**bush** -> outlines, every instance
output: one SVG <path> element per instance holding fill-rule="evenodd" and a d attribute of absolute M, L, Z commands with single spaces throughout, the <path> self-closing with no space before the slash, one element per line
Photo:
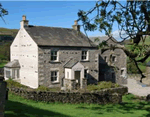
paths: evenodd
<path fill-rule="evenodd" d="M 100 82 L 96 85 L 88 85 L 87 88 L 89 91 L 96 90 L 98 90 L 110 88 L 121 87 L 117 84 L 115 84 L 110 81 L 109 82 L 103 81 L 101 82 Z"/>
<path fill-rule="evenodd" d="M 12 87 L 23 88 L 27 89 L 25 88 L 30 88 L 26 86 L 19 83 L 15 81 L 11 78 L 10 77 L 7 81 L 6 79 L 7 85 L 7 87 Z M 59 87 L 53 88 L 49 88 L 44 86 L 40 86 L 36 89 L 32 89 L 32 90 L 41 91 L 60 91 L 60 88 Z"/>
<path fill-rule="evenodd" d="M 7 87 L 16 87 L 23 88 L 27 88 L 27 86 L 21 84 L 15 81 L 10 78 L 7 80 L 6 79 L 7 85 Z"/>
<path fill-rule="evenodd" d="M 49 88 L 45 86 L 40 85 L 36 90 L 39 91 L 60 91 L 60 88 L 59 87 Z"/>

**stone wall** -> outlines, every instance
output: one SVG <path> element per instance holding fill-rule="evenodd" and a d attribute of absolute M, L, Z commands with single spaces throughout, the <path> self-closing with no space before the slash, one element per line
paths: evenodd
<path fill-rule="evenodd" d="M 39 85 L 43 85 L 49 87 L 60 87 L 62 83 L 62 79 L 64 75 L 65 70 L 64 69 L 64 65 L 70 58 L 71 57 L 76 59 L 81 62 L 82 65 L 89 70 L 89 79 L 95 79 L 96 83 L 98 79 L 98 72 L 94 72 L 97 71 L 98 71 L 98 61 L 95 61 L 96 57 L 96 54 L 100 54 L 100 50 L 96 50 L 95 48 L 90 48 L 72 47 L 40 47 L 38 48 L 39 54 L 39 62 L 38 60 L 39 66 Z M 51 82 L 51 71 L 52 71 L 55 70 L 59 71 L 59 80 L 57 84 L 55 82 L 55 84 Z M 50 56 L 51 58 L 51 50 L 53 50 L 54 49 L 59 50 L 59 61 L 55 62 L 52 62 Z M 87 61 L 81 61 L 81 57 L 82 49 L 85 49 L 89 51 L 89 60 Z"/>
<path fill-rule="evenodd" d="M 126 74 L 127 68 L 126 70 L 127 61 L 127 57 L 123 50 L 119 49 L 115 49 L 114 51 L 112 50 L 108 50 L 101 54 L 101 56 L 103 59 L 103 61 L 106 56 L 107 60 L 105 63 L 108 65 L 111 63 L 109 61 L 110 57 L 111 54 L 116 57 L 116 59 L 113 63 L 112 61 L 111 66 L 115 67 L 115 72 L 114 70 L 115 74 L 115 83 L 122 84 L 127 84 L 127 79 L 126 77 L 122 77 L 121 75 L 121 71 L 123 68 Z M 110 79 L 112 76 L 111 71 L 108 75 L 107 72 L 105 75 L 106 79 Z M 115 43 L 110 39 L 107 41 L 109 45 L 116 45 L 116 43 Z M 104 64 L 104 61 L 103 62 Z"/>
<path fill-rule="evenodd" d="M 64 87 L 69 90 L 74 90 L 76 87 L 76 83 L 75 79 L 66 79 L 65 77 L 64 82 Z"/>
<path fill-rule="evenodd" d="M 4 74 L 4 68 L 0 68 L 0 76 L 3 76 Z"/>
<path fill-rule="evenodd" d="M 150 79 L 150 66 L 146 66 L 146 74 L 148 79 Z"/>
<path fill-rule="evenodd" d="M 65 77 L 64 81 L 64 85 L 65 89 L 72 90 L 78 89 L 79 88 L 76 83 L 75 79 L 66 79 Z M 81 85 L 80 83 L 80 88 L 82 89 L 86 89 L 87 87 L 87 79 L 86 78 L 82 78 L 81 84 L 82 83 Z"/>
<path fill-rule="evenodd" d="M 0 77 L 0 113 L 0 117 L 4 117 L 5 106 L 6 98 L 6 89 L 7 83 L 1 79 L 2 78 L 4 77 Z"/>
<path fill-rule="evenodd" d="M 107 81 L 111 81 L 120 84 L 126 84 L 128 80 L 120 76 L 122 67 L 123 68 L 126 68 L 126 57 L 125 53 L 121 50 L 120 49 L 116 49 L 115 48 L 113 56 L 114 55 L 116 56 L 116 60 L 114 63 L 117 67 L 118 68 L 117 71 L 112 71 L 115 72 L 115 78 L 112 78 L 112 72 L 108 71 L 105 75 L 101 76 L 100 75 L 99 73 L 101 69 L 104 69 L 102 63 L 107 63 L 103 60 L 103 61 L 99 61 L 100 56 L 103 59 L 104 59 L 105 56 L 109 57 L 110 53 L 110 51 L 109 50 L 101 54 L 101 50 L 97 50 L 96 48 L 91 48 L 71 47 L 39 47 L 38 49 L 39 53 L 39 57 L 38 61 L 39 65 L 39 85 L 43 85 L 49 87 L 61 87 L 62 81 L 62 79 L 64 75 L 64 65 L 70 58 L 71 57 L 76 59 L 80 61 L 83 66 L 87 69 L 88 69 L 88 84 L 91 83 L 96 84 L 98 80 L 99 82 L 100 77 L 105 77 L 106 76 L 105 80 Z M 53 62 L 50 60 L 51 54 L 51 50 L 54 49 L 59 50 L 59 61 L 55 62 Z M 52 83 L 51 80 L 51 71 L 54 71 L 52 70 L 57 70 L 59 73 L 59 81 L 56 83 Z M 81 61 L 81 55 L 82 49 L 85 49 L 89 51 L 89 60 L 87 61 Z M 102 66 L 102 68 L 100 69 L 99 70 L 99 66 Z M 109 43 L 111 43 L 110 41 Z"/>
<path fill-rule="evenodd" d="M 35 100 L 36 101 L 53 102 L 71 103 L 91 103 L 100 104 L 117 103 L 121 103 L 122 101 L 122 95 L 128 92 L 128 88 L 126 87 L 118 87 L 120 88 L 115 88 L 103 90 L 101 91 L 88 93 L 70 92 L 54 92 L 36 91 L 30 91 L 25 89 L 17 88 L 9 88 L 9 92 L 10 91 L 18 95 L 22 96 L 27 99 Z"/>

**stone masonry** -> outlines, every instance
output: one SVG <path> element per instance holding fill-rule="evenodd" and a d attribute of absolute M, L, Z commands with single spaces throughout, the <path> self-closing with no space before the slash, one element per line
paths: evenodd
<path fill-rule="evenodd" d="M 6 98 L 6 89 L 7 83 L 3 81 L 3 77 L 0 77 L 0 117 L 4 117 L 5 108 Z"/>
<path fill-rule="evenodd" d="M 87 49 L 89 52 L 89 60 L 87 61 L 81 61 L 81 53 L 83 48 L 79 48 L 75 47 L 77 48 L 70 47 L 72 48 L 63 47 L 55 48 L 59 50 L 59 61 L 57 62 L 51 62 L 50 59 L 51 49 L 55 49 L 53 48 L 55 47 L 40 47 L 39 50 L 39 83 L 40 85 L 44 85 L 50 87 L 60 87 L 62 83 L 62 80 L 61 80 L 64 76 L 64 69 L 63 65 L 70 59 L 70 57 L 76 58 L 79 62 L 80 61 L 83 66 L 89 70 L 88 77 L 89 75 L 88 79 L 93 79 L 93 81 L 97 82 L 98 80 L 98 61 L 96 59 L 96 55 L 99 54 L 100 54 L 100 50 L 98 50 L 94 48 L 85 48 L 83 49 Z M 57 83 L 51 83 L 50 77 L 51 75 L 51 70 L 58 70 L 59 72 L 59 82 Z"/>

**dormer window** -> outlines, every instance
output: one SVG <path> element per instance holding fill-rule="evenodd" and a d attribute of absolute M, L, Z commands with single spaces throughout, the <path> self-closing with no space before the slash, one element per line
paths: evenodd
<path fill-rule="evenodd" d="M 53 61 L 57 61 L 58 59 L 58 51 L 51 51 L 51 60 Z"/>
<path fill-rule="evenodd" d="M 82 60 L 88 60 L 88 51 L 82 51 Z"/>

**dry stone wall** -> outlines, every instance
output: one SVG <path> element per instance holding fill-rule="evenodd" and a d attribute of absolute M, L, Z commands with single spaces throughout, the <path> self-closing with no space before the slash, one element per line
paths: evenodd
<path fill-rule="evenodd" d="M 7 83 L 1 79 L 3 77 L 0 77 L 0 117 L 4 117 L 5 106 L 6 98 L 6 89 Z"/>
<path fill-rule="evenodd" d="M 127 93 L 128 90 L 127 87 L 121 87 L 123 88 L 119 88 L 108 90 L 104 90 L 97 92 L 86 93 L 72 92 L 55 92 L 37 91 L 29 91 L 25 89 L 17 88 L 9 88 L 9 92 L 10 91 L 18 95 L 22 96 L 27 99 L 35 100 L 36 101 L 53 102 L 71 103 L 91 103 L 100 104 L 117 103 L 121 103 L 122 101 L 122 95 L 123 93 Z M 118 92 L 120 93 L 117 93 Z"/>
<path fill-rule="evenodd" d="M 3 76 L 4 74 L 4 68 L 0 68 L 0 76 Z"/>

